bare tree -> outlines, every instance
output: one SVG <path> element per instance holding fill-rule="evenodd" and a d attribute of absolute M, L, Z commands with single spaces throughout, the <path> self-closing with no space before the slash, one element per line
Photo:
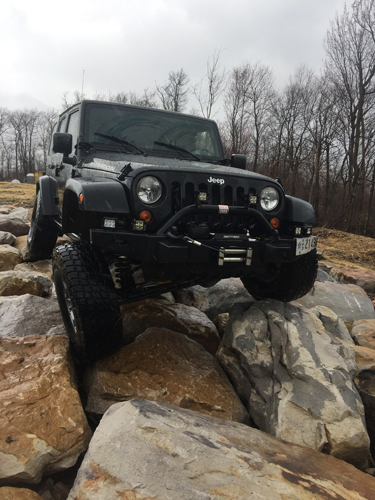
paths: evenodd
<path fill-rule="evenodd" d="M 222 50 L 215 50 L 211 58 L 208 59 L 206 76 L 199 83 L 194 86 L 192 90 L 199 103 L 201 114 L 207 118 L 211 118 L 217 113 L 213 113 L 213 107 L 224 91 L 227 76 L 225 70 L 220 70 L 219 60 Z"/>
<path fill-rule="evenodd" d="M 356 203 L 360 196 L 361 186 L 365 182 L 366 174 L 366 137 L 367 121 L 374 104 L 375 82 L 375 56 L 372 20 L 374 19 L 374 2 L 370 0 L 365 0 L 361 2 L 355 2 L 352 15 L 345 9 L 341 16 L 337 15 L 332 23 L 326 37 L 325 46 L 327 54 L 326 71 L 333 85 L 336 95 L 340 102 L 341 119 L 347 131 L 347 140 L 345 146 L 347 153 L 347 190 L 345 222 L 344 228 L 346 231 L 353 227 L 356 210 Z"/>
<path fill-rule="evenodd" d="M 163 85 L 156 84 L 156 92 L 161 102 L 164 109 L 172 111 L 181 112 L 185 110 L 188 100 L 188 91 L 189 93 L 188 85 L 190 80 L 188 76 L 182 68 L 178 72 L 171 71 L 168 76 L 168 81 Z"/>

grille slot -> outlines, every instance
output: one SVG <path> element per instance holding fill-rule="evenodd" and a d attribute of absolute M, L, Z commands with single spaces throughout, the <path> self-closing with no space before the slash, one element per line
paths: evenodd
<path fill-rule="evenodd" d="M 216 184 L 211 184 L 201 183 L 195 186 L 194 183 L 190 182 L 183 184 L 177 181 L 173 181 L 171 187 L 171 204 L 172 212 L 175 213 L 182 208 L 192 205 L 196 203 L 195 195 L 197 191 L 203 191 L 208 193 L 208 203 L 214 205 L 245 206 L 246 197 L 244 187 L 239 187 L 235 188 L 229 185 L 223 186 Z"/>

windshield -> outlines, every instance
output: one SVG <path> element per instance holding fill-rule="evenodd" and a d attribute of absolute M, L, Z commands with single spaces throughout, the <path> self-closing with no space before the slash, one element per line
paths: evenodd
<path fill-rule="evenodd" d="M 193 117 L 144 108 L 129 107 L 105 103 L 89 103 L 86 107 L 84 141 L 90 143 L 97 149 L 105 149 L 120 150 L 130 153 L 146 153 L 150 155 L 170 157 L 176 157 L 193 160 L 215 161 L 222 159 L 223 155 L 216 125 L 210 121 Z"/>

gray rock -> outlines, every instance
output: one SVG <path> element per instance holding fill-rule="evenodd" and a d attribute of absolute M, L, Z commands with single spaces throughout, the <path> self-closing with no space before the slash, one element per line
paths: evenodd
<path fill-rule="evenodd" d="M 16 241 L 16 238 L 12 233 L 4 231 L 0 231 L 0 245 L 6 244 L 11 245 Z"/>
<path fill-rule="evenodd" d="M 351 284 L 344 284 L 324 282 L 324 283 L 316 281 L 312 290 L 306 295 L 298 300 L 299 303 L 308 308 L 312 308 L 316 306 L 324 305 L 334 311 L 346 324 L 361 319 L 374 319 L 375 315 L 374 306 L 364 290 L 359 286 Z"/>
<path fill-rule="evenodd" d="M 0 215 L 0 231 L 10 232 L 15 236 L 27 235 L 29 231 L 29 225 L 23 220 L 19 218 L 12 218 L 8 215 Z"/>
<path fill-rule="evenodd" d="M 0 297 L 0 321 L 1 325 L 0 332 L 0 337 L 5 338 L 24 337 L 30 335 L 66 335 L 65 329 L 63 324 L 59 307 L 56 300 L 42 298 L 34 295 L 28 294 L 14 297 Z"/>
<path fill-rule="evenodd" d="M 323 270 L 319 267 L 318 269 L 317 276 L 316 280 L 320 282 L 336 282 L 336 280 L 325 271 Z"/>
<path fill-rule="evenodd" d="M 12 218 L 17 218 L 22 220 L 26 223 L 29 219 L 29 209 L 21 207 L 17 207 L 17 208 L 12 209 L 9 213 L 8 217 L 14 219 Z"/>
<path fill-rule="evenodd" d="M 339 499 L 344 500 L 373 500 L 375 488 L 375 479 L 344 462 L 307 448 L 294 445 L 278 440 L 260 431 L 241 424 L 217 419 L 191 411 L 156 402 L 133 400 L 128 402 L 115 404 L 106 412 L 91 441 L 68 500 L 88 499 L 93 500 L 225 500 L 313 500 Z"/>
<path fill-rule="evenodd" d="M 348 329 L 342 319 L 338 317 L 336 313 L 327 307 L 323 306 L 316 306 L 310 310 L 321 320 L 323 324 L 325 329 L 334 336 L 343 340 L 350 343 L 354 344 L 352 337 Z"/>
<path fill-rule="evenodd" d="M 198 285 L 178 291 L 177 296 L 177 302 L 192 306 L 202 311 L 213 321 L 218 314 L 227 312 L 233 304 L 240 303 L 245 303 L 249 305 L 255 301 L 244 286 L 239 278 L 228 278 L 220 281 L 214 286 L 207 288 Z"/>
<path fill-rule="evenodd" d="M 258 302 L 250 308 L 235 305 L 230 312 L 230 320 L 217 357 L 227 372 L 241 399 L 247 402 L 250 415 L 259 428 L 275 436 L 297 444 L 307 446 L 350 462 L 362 469 L 368 468 L 369 440 L 365 426 L 363 405 L 352 380 L 357 370 L 353 350 L 326 333 L 321 321 L 309 310 L 291 304 L 270 300 Z"/>

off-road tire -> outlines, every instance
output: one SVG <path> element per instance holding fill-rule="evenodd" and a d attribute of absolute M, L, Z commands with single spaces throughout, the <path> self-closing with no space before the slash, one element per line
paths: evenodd
<path fill-rule="evenodd" d="M 70 242 L 56 247 L 53 253 L 53 277 L 63 320 L 70 340 L 73 357 L 79 362 L 92 363 L 113 353 L 122 346 L 122 324 L 118 300 L 113 281 L 107 265 L 101 253 L 86 242 Z"/>
<path fill-rule="evenodd" d="M 315 249 L 290 263 L 282 264 L 279 270 L 277 277 L 271 281 L 264 280 L 260 277 L 243 277 L 241 279 L 245 287 L 252 296 L 257 300 L 271 298 L 286 302 L 292 301 L 304 296 L 310 291 L 313 286 L 316 279 L 318 266 L 316 253 Z"/>
<path fill-rule="evenodd" d="M 30 228 L 27 239 L 27 245 L 30 257 L 33 260 L 49 259 L 50 258 L 58 236 L 59 232 L 58 226 L 56 225 L 52 216 L 47 216 L 43 214 L 41 194 L 40 189 L 36 196 L 33 209 Z"/>

